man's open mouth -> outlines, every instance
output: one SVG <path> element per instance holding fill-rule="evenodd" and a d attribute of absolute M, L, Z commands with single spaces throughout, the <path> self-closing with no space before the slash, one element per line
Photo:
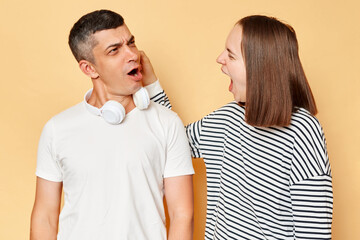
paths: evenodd
<path fill-rule="evenodd" d="M 137 76 L 139 72 L 139 68 L 135 68 L 133 69 L 129 72 L 126 74 L 133 76 Z"/>
<path fill-rule="evenodd" d="M 130 71 L 126 74 L 131 77 L 132 80 L 136 81 L 140 81 L 142 78 L 143 77 L 141 71 L 142 70 L 141 65 L 137 65 L 135 66 L 131 69 L 129 69 Z"/>

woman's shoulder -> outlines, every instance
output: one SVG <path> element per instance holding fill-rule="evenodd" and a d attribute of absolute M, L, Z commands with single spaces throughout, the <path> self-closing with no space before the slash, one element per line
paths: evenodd
<path fill-rule="evenodd" d="M 322 135 L 323 133 L 322 127 L 319 121 L 316 116 L 312 115 L 309 111 L 303 108 L 297 108 L 295 112 L 292 115 L 290 127 L 291 128 L 298 134 L 296 135 L 306 135 L 311 134 Z"/>
<path fill-rule="evenodd" d="M 212 112 L 210 115 L 223 115 L 221 114 L 230 115 L 239 115 L 243 116 L 245 113 L 245 109 L 244 107 L 239 105 L 237 102 L 233 101 L 226 104 Z"/>
<path fill-rule="evenodd" d="M 222 106 L 204 117 L 202 120 L 206 122 L 214 122 L 214 121 L 219 123 L 222 122 L 224 123 L 229 121 L 238 121 L 242 119 L 244 119 L 245 112 L 244 107 L 240 106 L 237 102 L 233 101 Z"/>

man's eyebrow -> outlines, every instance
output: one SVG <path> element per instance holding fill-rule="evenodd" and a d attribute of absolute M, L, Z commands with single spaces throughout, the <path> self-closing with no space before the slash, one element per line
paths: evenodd
<path fill-rule="evenodd" d="M 114 47 L 118 47 L 118 48 L 122 46 L 124 44 L 121 42 L 116 43 L 112 44 L 107 47 L 106 47 L 105 51 L 110 48 Z M 127 44 L 128 44 L 135 40 L 135 38 L 132 34 L 130 38 L 129 39 L 128 41 L 127 39 Z"/>
<path fill-rule="evenodd" d="M 122 43 L 119 42 L 117 43 L 112 44 L 107 47 L 106 47 L 105 51 L 110 48 L 115 47 L 121 47 Z"/>
<path fill-rule="evenodd" d="M 135 38 L 132 34 L 130 38 L 127 42 L 127 44 L 128 44 L 134 41 L 135 39 Z"/>

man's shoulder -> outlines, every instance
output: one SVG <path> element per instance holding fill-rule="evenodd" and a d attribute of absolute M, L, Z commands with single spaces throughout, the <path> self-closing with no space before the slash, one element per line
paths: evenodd
<path fill-rule="evenodd" d="M 178 116 L 177 113 L 168 108 L 164 106 L 159 104 L 152 101 L 151 101 L 149 106 L 148 108 L 149 112 L 151 112 L 155 113 L 159 115 L 159 117 L 164 118 L 173 118 Z"/>
<path fill-rule="evenodd" d="M 84 103 L 83 101 L 81 102 L 76 104 L 60 112 L 53 117 L 56 118 L 60 118 L 76 116 L 80 114 L 83 114 L 85 108 L 84 107 Z"/>
<path fill-rule="evenodd" d="M 66 125 L 67 123 L 76 122 L 76 120 L 79 120 L 83 118 L 86 113 L 84 105 L 84 102 L 80 102 L 80 103 L 66 109 L 52 117 L 51 120 L 58 125 L 59 124 L 64 124 Z"/>
<path fill-rule="evenodd" d="M 170 128 L 175 125 L 180 124 L 183 126 L 183 124 L 180 118 L 177 113 L 159 104 L 152 102 L 151 102 L 147 110 L 146 111 L 146 118 L 155 125 L 160 127 L 162 129 L 166 129 Z"/>

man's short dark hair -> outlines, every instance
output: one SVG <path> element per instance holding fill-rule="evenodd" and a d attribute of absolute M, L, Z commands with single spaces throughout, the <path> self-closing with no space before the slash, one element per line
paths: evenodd
<path fill-rule="evenodd" d="M 70 32 L 68 42 L 72 52 L 78 62 L 82 60 L 86 60 L 94 63 L 95 60 L 92 51 L 97 43 L 92 35 L 98 31 L 109 29 L 113 29 L 123 25 L 124 24 L 124 20 L 122 16 L 112 11 L 108 10 L 98 10 L 87 14 L 83 16 L 75 23 Z"/>

